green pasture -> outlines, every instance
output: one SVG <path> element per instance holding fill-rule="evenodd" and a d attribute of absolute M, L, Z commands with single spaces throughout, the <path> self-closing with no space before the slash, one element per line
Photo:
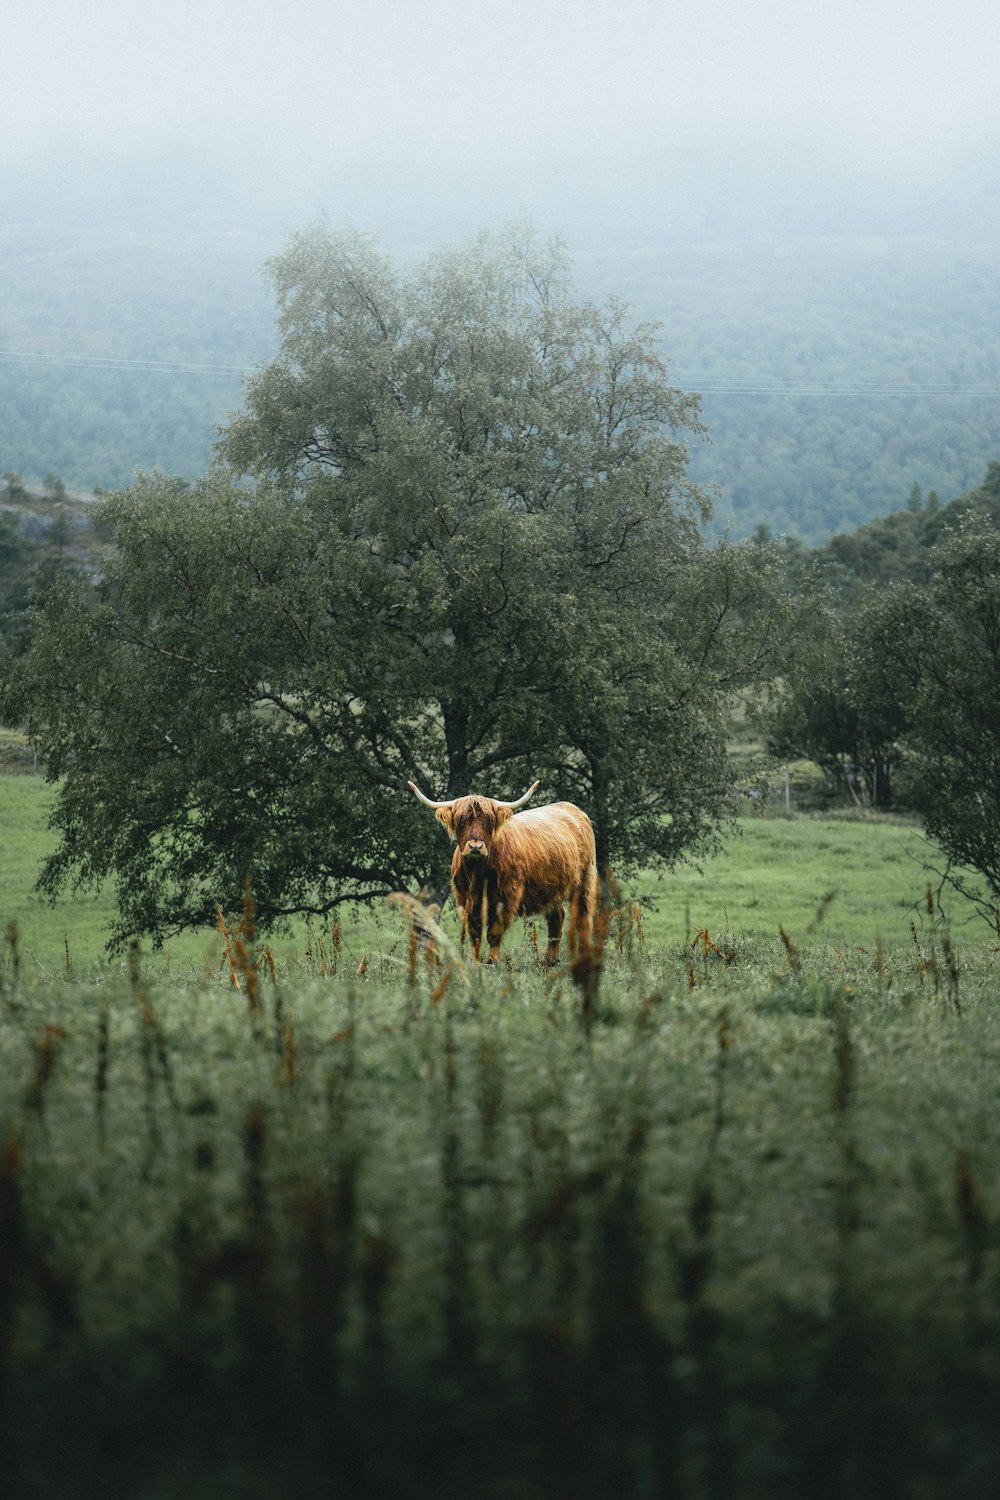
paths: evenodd
<path fill-rule="evenodd" d="M 622 896 L 641 905 L 645 937 L 652 945 L 689 943 L 704 930 L 716 941 L 723 936 L 777 938 L 781 926 L 795 942 L 819 942 L 832 949 L 905 943 L 911 940 L 911 923 L 924 926 L 927 886 L 945 862 L 916 827 L 899 820 L 834 817 L 768 817 L 748 814 L 723 849 L 698 868 L 683 866 L 666 875 L 646 874 L 624 883 Z M 16 922 L 26 965 L 43 978 L 69 973 L 78 976 L 124 972 L 124 959 L 109 957 L 104 948 L 113 910 L 111 892 L 68 892 L 53 908 L 32 889 L 41 862 L 56 840 L 46 824 L 54 792 L 37 776 L 0 776 L 0 921 Z M 359 963 L 366 957 L 398 953 L 399 925 L 384 908 L 357 913 L 346 909 L 340 915 L 347 955 Z M 191 977 L 216 972 L 221 952 L 217 932 L 208 930 L 170 939 L 155 957 L 156 966 Z M 303 923 L 269 937 L 279 968 L 293 967 L 327 939 L 319 924 L 311 936 Z M 966 945 L 990 942 L 990 929 L 957 899 L 945 898 L 947 914 Z M 530 940 L 520 925 L 508 936 L 507 952 L 527 954 Z M 815 915 L 830 893 L 834 893 L 817 928 Z"/>
<path fill-rule="evenodd" d="M 598 990 L 526 965 L 490 972 L 463 963 L 446 941 L 395 971 L 385 960 L 318 979 L 241 975 L 243 987 L 179 981 L 161 966 L 102 984 L 48 981 L 7 961 L 0 982 L 0 1464 L 12 1500 L 123 1495 L 229 1500 L 298 1496 L 375 1500 L 802 1500 L 802 1496 L 988 1500 L 1000 1462 L 1000 1026 L 996 956 L 982 947 L 956 961 L 935 937 L 887 953 L 801 954 L 770 938 L 683 950 L 638 943 L 610 943 Z"/>
<path fill-rule="evenodd" d="M 446 922 L 431 949 L 410 940 L 405 907 L 345 920 L 345 948 L 303 928 L 275 941 L 275 962 L 221 963 L 217 934 L 195 934 L 135 963 L 101 954 L 109 905 L 94 895 L 44 907 L 29 888 L 46 845 L 47 790 L 37 778 L 0 778 L 0 914 L 18 928 L 0 960 L 0 1473 L 11 1500 L 127 1495 L 175 1500 L 733 1500 L 992 1500 L 1000 1459 L 1000 958 L 986 924 L 931 920 L 919 830 L 891 822 L 755 818 L 701 871 L 636 882 L 610 930 L 600 966 L 542 972 L 524 929 L 511 933 L 508 964 L 490 972 L 465 961 Z"/>

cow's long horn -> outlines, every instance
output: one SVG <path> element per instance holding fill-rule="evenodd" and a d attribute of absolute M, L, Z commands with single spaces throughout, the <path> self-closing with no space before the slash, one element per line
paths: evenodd
<path fill-rule="evenodd" d="M 448 801 L 437 802 L 430 799 L 422 793 L 418 787 L 410 780 L 407 784 L 423 804 L 432 809 L 438 809 L 450 806 L 452 802 Z"/>
<path fill-rule="evenodd" d="M 540 783 L 537 779 L 524 795 L 515 801 L 508 802 L 498 801 L 498 805 L 513 810 L 518 808 L 528 801 L 538 787 Z"/>

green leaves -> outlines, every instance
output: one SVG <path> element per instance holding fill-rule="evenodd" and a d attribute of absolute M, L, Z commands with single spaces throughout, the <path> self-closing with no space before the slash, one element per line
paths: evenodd
<path fill-rule="evenodd" d="M 883 701 L 900 715 L 911 799 L 924 817 L 929 834 L 939 841 L 953 864 L 972 867 L 986 882 L 991 899 L 983 902 L 988 912 L 1000 896 L 1000 535 L 986 519 L 971 514 L 934 549 L 933 573 L 927 586 L 904 585 L 890 590 L 871 603 L 864 614 L 866 644 L 857 665 L 859 699 L 867 703 Z"/>

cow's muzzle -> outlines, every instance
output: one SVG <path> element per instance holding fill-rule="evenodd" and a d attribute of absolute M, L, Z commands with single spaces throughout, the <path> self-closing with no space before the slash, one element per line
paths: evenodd
<path fill-rule="evenodd" d="M 466 843 L 462 851 L 462 855 L 463 859 L 483 859 L 487 857 L 489 851 L 484 841 L 477 839 L 469 839 Z"/>

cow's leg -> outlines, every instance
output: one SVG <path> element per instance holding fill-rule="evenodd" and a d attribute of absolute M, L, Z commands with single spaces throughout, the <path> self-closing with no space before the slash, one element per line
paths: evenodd
<path fill-rule="evenodd" d="M 564 908 L 561 904 L 545 913 L 548 933 L 548 942 L 544 962 L 545 967 L 553 967 L 558 963 L 564 919 Z"/>
<path fill-rule="evenodd" d="M 482 943 L 483 929 L 481 918 L 477 912 L 473 911 L 466 914 L 465 921 L 465 931 L 473 958 L 478 962 Z"/>
<path fill-rule="evenodd" d="M 464 928 L 474 960 L 479 962 L 484 927 L 485 901 L 483 892 L 472 892 L 468 898 L 462 914 Z"/>
<path fill-rule="evenodd" d="M 497 881 L 490 886 L 487 934 L 489 945 L 489 962 L 499 962 L 500 948 L 504 936 L 514 919 L 521 911 L 524 894 L 524 883 L 515 878 L 503 882 Z"/>

